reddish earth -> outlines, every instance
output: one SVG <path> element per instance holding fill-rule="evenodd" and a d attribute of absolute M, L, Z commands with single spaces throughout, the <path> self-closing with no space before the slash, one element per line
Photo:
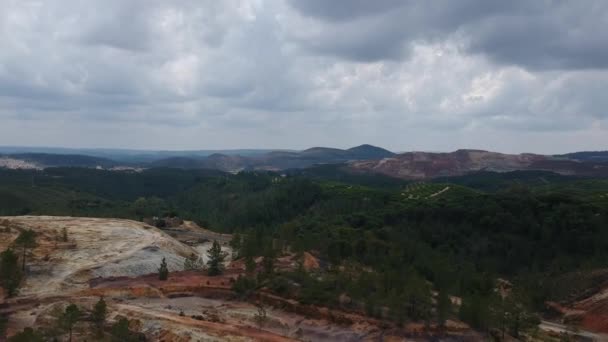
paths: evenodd
<path fill-rule="evenodd" d="M 563 322 L 577 325 L 582 329 L 597 333 L 608 333 L 608 270 L 600 270 L 602 269 L 586 273 L 586 276 L 594 279 L 594 286 L 587 288 L 568 302 L 563 304 L 552 302 L 547 302 L 547 307 L 561 316 Z"/>
<path fill-rule="evenodd" d="M 366 317 L 362 313 L 301 304 L 295 300 L 278 296 L 264 290 L 256 292 L 248 301 L 241 301 L 231 290 L 232 283 L 240 275 L 245 274 L 241 260 L 229 264 L 223 276 L 211 277 L 196 271 L 179 271 L 185 258 L 194 253 L 204 253 L 198 246 L 189 247 L 156 228 L 140 223 L 126 220 L 28 216 L 12 218 L 0 218 L 1 222 L 14 228 L 11 233 L 1 233 L 0 247 L 6 247 L 22 229 L 34 229 L 38 235 L 39 246 L 28 254 L 28 273 L 20 295 L 0 304 L 0 314 L 9 314 L 9 336 L 26 327 L 44 327 L 56 324 L 58 314 L 71 302 L 85 310 L 90 310 L 101 295 L 108 303 L 109 325 L 121 317 L 128 317 L 132 329 L 146 335 L 150 340 L 171 342 L 194 341 L 287 341 L 298 340 L 321 341 L 375 341 L 380 339 L 405 340 L 406 336 L 417 336 L 423 340 L 437 333 L 434 327 L 428 328 L 421 324 L 412 324 L 398 328 L 389 323 Z M 474 341 L 479 337 L 466 326 L 452 321 L 449 330 L 450 334 Z M 296 255 L 284 255 L 277 260 L 276 265 L 278 270 L 293 270 L 297 265 Z M 155 271 L 162 257 L 169 261 L 170 273 L 168 280 L 160 281 Z M 84 340 L 91 329 L 87 321 L 77 324 L 75 332 L 76 340 Z M 304 253 L 304 268 L 311 270 L 319 268 L 319 262 L 311 253 Z M 259 303 L 267 309 L 267 319 L 261 324 L 255 319 L 259 309 L 251 301 Z M 65 227 L 68 231 L 69 241 L 64 243 L 57 240 L 58 233 Z M 187 226 L 180 229 L 198 234 L 195 227 Z"/>
<path fill-rule="evenodd" d="M 394 177 L 408 179 L 425 179 L 439 177 L 457 176 L 478 171 L 487 171 L 504 172 L 520 170 L 532 170 L 549 171 L 569 175 L 602 176 L 608 175 L 608 163 L 594 162 L 583 162 L 556 158 L 549 156 L 530 154 L 513 155 L 477 150 L 460 150 L 449 153 L 409 152 L 378 160 L 367 160 L 351 162 L 348 167 L 354 171 L 379 173 Z"/>
<path fill-rule="evenodd" d="M 583 312 L 581 315 L 580 325 L 588 330 L 596 332 L 608 333 L 608 286 L 601 291 L 594 295 L 579 302 L 574 305 L 574 308 Z"/>

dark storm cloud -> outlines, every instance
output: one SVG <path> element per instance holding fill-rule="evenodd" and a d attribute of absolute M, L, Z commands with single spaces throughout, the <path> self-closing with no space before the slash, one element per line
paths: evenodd
<path fill-rule="evenodd" d="M 607 2 L 598 0 L 566 1 L 535 0 L 491 1 L 486 0 L 430 1 L 384 0 L 175 0 L 36 1 L 32 0 L 0 0 L 0 144 L 21 144 L 157 148 L 306 147 L 313 145 L 342 146 L 373 143 L 398 150 L 470 147 L 505 150 L 522 150 L 533 140 L 541 150 L 572 150 L 571 141 L 585 147 L 608 143 L 607 102 L 608 77 Z"/>
<path fill-rule="evenodd" d="M 421 41 L 431 42 L 452 35 L 459 35 L 468 51 L 483 54 L 500 63 L 519 65 L 533 69 L 584 69 L 608 67 L 608 2 L 600 0 L 562 1 L 489 1 L 485 0 L 441 1 L 398 1 L 388 0 L 351 2 L 347 0 L 329 1 L 303 1 L 291 0 L 290 4 L 302 14 L 319 19 L 327 28 L 323 34 L 310 36 L 307 43 L 317 51 L 336 55 L 353 60 L 381 60 L 407 56 L 408 47 L 412 42 Z"/>
<path fill-rule="evenodd" d="M 404 0 L 382 0 L 378 1 L 358 0 L 344 0 L 330 1 L 318 0 L 304 1 L 290 0 L 291 5 L 303 13 L 307 15 L 319 17 L 327 20 L 338 21 L 351 20 L 355 18 L 379 14 L 405 6 Z"/>

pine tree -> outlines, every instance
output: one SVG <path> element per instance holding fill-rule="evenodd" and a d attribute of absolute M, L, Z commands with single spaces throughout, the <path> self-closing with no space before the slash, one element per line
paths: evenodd
<path fill-rule="evenodd" d="M 274 273 L 274 257 L 271 253 L 270 255 L 265 255 L 263 258 L 262 263 L 264 275 L 269 277 L 270 276 Z"/>
<path fill-rule="evenodd" d="M 62 230 L 62 241 L 64 242 L 68 242 L 69 238 L 68 240 L 68 235 L 67 228 L 63 227 Z"/>
<path fill-rule="evenodd" d="M 22 279 L 22 273 L 19 267 L 18 262 L 18 258 L 16 254 L 12 250 L 12 248 L 0 253 L 0 285 L 6 290 L 8 297 L 14 296 L 17 292 L 18 287 Z"/>
<path fill-rule="evenodd" d="M 248 275 L 252 275 L 255 271 L 256 269 L 256 265 L 255 261 L 253 257 L 249 255 L 248 254 L 245 258 L 245 264 L 246 272 Z"/>
<path fill-rule="evenodd" d="M 205 267 L 202 260 L 197 254 L 193 253 L 189 256 L 190 257 L 184 259 L 184 270 L 199 270 Z"/>
<path fill-rule="evenodd" d="M 438 295 L 437 302 L 437 318 L 439 325 L 443 328 L 445 327 L 445 323 L 451 311 L 452 305 L 448 293 L 444 290 L 440 290 Z"/>
<path fill-rule="evenodd" d="M 232 259 L 234 260 L 238 259 L 241 255 L 242 240 L 240 235 L 238 234 L 240 233 L 235 233 L 233 236 L 232 240 L 230 241 L 230 245 L 232 249 Z"/>
<path fill-rule="evenodd" d="M 117 322 L 112 325 L 111 329 L 112 341 L 117 342 L 123 342 L 132 340 L 131 333 L 129 329 L 129 321 L 123 317 L 118 320 Z"/>
<path fill-rule="evenodd" d="M 8 342 L 41 342 L 45 341 L 45 340 L 41 334 L 37 331 L 30 327 L 26 327 L 23 331 L 18 333 L 14 335 L 10 338 L 9 337 Z"/>
<path fill-rule="evenodd" d="M 208 269 L 208 276 L 214 276 L 219 275 L 223 273 L 223 262 L 226 256 L 226 255 L 222 250 L 220 244 L 216 241 L 214 241 L 211 249 L 207 253 L 209 260 L 207 261 Z"/>
<path fill-rule="evenodd" d="M 103 336 L 103 330 L 107 314 L 107 305 L 103 297 L 100 297 L 99 301 L 95 305 L 93 309 L 92 315 L 92 319 L 97 329 L 98 336 Z"/>
<path fill-rule="evenodd" d="M 23 252 L 22 257 L 22 270 L 25 271 L 26 257 L 26 253 L 27 249 L 31 249 L 37 247 L 36 238 L 36 234 L 33 230 L 29 229 L 21 232 L 15 241 L 16 246 L 21 246 Z"/>
<path fill-rule="evenodd" d="M 158 272 L 159 280 L 164 281 L 168 279 L 168 277 L 169 273 L 166 261 L 167 260 L 163 257 L 161 264 L 158 270 Z"/>
<path fill-rule="evenodd" d="M 274 249 L 272 247 L 272 242 L 269 242 L 266 248 L 265 247 L 264 255 L 262 260 L 263 274 L 264 276 L 269 277 L 274 273 L 274 268 L 276 253 Z"/>
<path fill-rule="evenodd" d="M 80 309 L 74 304 L 69 304 L 71 305 L 67 306 L 64 312 L 60 318 L 60 322 L 62 327 L 69 333 L 69 341 L 72 342 L 72 336 L 73 328 L 77 321 L 80 319 L 81 313 Z"/>
<path fill-rule="evenodd" d="M 5 336 L 8 324 L 8 316 L 2 315 L 0 315 L 0 337 Z"/>

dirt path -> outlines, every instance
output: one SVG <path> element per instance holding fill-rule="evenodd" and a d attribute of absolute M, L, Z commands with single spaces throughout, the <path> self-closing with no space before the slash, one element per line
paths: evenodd
<path fill-rule="evenodd" d="M 604 334 L 598 334 L 583 330 L 572 331 L 570 328 L 565 325 L 553 322 L 547 321 L 542 321 L 539 327 L 542 330 L 550 332 L 561 333 L 566 333 L 570 335 L 575 336 L 581 337 L 590 341 L 608 341 L 608 335 Z"/>
<path fill-rule="evenodd" d="M 450 186 L 448 186 L 443 189 L 435 193 L 431 194 L 428 198 L 432 198 L 440 195 L 450 190 Z"/>
<path fill-rule="evenodd" d="M 296 340 L 262 330 L 249 326 L 231 324 L 227 324 L 198 320 L 188 317 L 172 314 L 167 312 L 151 311 L 149 309 L 127 304 L 118 304 L 116 306 L 119 312 L 124 313 L 129 317 L 137 317 L 147 319 L 155 319 L 162 320 L 171 324 L 180 326 L 186 328 L 197 328 L 202 330 L 206 334 L 214 335 L 219 337 L 227 335 L 234 336 L 240 336 L 250 338 L 257 341 L 280 342 L 291 342 Z"/>

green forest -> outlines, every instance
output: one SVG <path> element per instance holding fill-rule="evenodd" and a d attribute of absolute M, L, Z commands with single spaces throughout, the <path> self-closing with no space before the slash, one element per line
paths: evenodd
<path fill-rule="evenodd" d="M 128 218 L 138 220 L 153 216 L 178 216 L 215 231 L 238 234 L 234 246 L 243 258 L 275 256 L 283 251 L 315 253 L 323 262 L 325 271 L 321 276 L 300 271 L 287 274 L 266 274 L 264 279 L 244 280 L 238 284 L 243 290 L 261 281 L 279 294 L 291 293 L 291 283 L 301 284 L 297 296 L 301 302 L 338 306 L 340 294 L 345 293 L 369 314 L 398 321 L 442 321 L 454 315 L 482 330 L 500 326 L 516 335 L 518 331 L 536 323 L 546 301 L 561 299 L 594 281 L 580 276 L 585 271 L 608 266 L 608 180 L 565 177 L 543 172 L 482 173 L 427 182 L 409 182 L 381 176 L 348 175 L 338 167 L 325 166 L 285 174 L 269 172 L 244 172 L 233 174 L 204 170 L 152 169 L 137 173 L 75 168 L 54 168 L 43 171 L 0 170 L 0 215 L 60 215 Z M 497 295 L 497 279 L 505 279 L 513 286 L 508 302 Z M 462 297 L 460 309 L 454 310 L 448 296 Z M 507 310 L 512 321 L 501 320 Z"/>

